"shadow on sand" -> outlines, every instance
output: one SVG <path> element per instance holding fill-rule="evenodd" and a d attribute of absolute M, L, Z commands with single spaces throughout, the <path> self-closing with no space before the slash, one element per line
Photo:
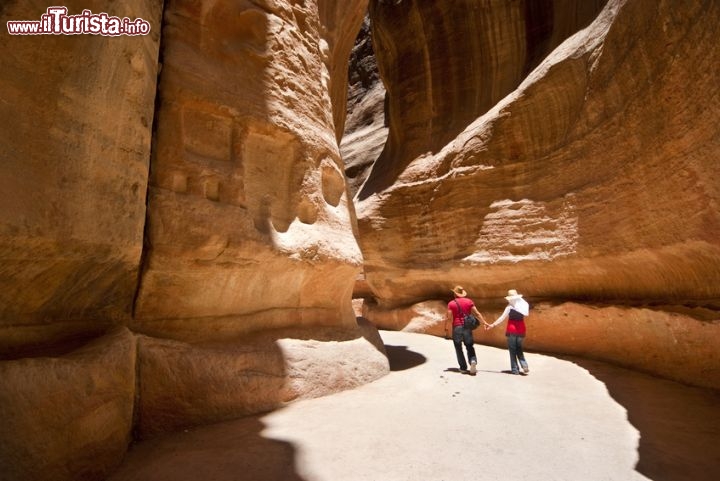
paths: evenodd
<path fill-rule="evenodd" d="M 208 480 L 223 481 L 252 480 L 257 481 L 307 481 L 297 473 L 295 465 L 296 449 L 291 443 L 264 438 L 261 433 L 266 428 L 258 416 L 245 418 L 196 428 L 145 441 L 131 448 L 119 469 L 107 481 L 155 481 L 159 480 L 190 481 Z"/>
<path fill-rule="evenodd" d="M 385 344 L 385 348 L 387 355 L 391 372 L 392 371 L 401 371 L 413 368 L 419 366 L 427 361 L 426 357 L 414 351 L 408 350 L 407 346 L 397 346 Z"/>
<path fill-rule="evenodd" d="M 720 479 L 720 400 L 720 392 L 689 386 L 599 362 L 563 356 L 561 358 L 572 362 L 587 370 L 597 379 L 604 383 L 612 397 L 627 410 L 628 421 L 640 432 L 639 448 L 639 460 L 635 470 L 654 481 L 675 481 L 679 480 L 714 481 Z"/>

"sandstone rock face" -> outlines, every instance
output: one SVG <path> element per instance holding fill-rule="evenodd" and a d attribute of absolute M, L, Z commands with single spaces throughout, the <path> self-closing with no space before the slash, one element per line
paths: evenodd
<path fill-rule="evenodd" d="M 388 373 L 388 362 L 373 326 L 358 326 L 351 305 L 351 289 L 362 262 L 337 144 L 344 129 L 348 55 L 368 1 L 196 1 L 132 2 L 93 2 L 92 12 L 149 20 L 151 34 L 137 37 L 63 36 L 0 36 L 3 76 L 0 80 L 0 187 L 4 193 L 0 218 L 0 414 L 9 419 L 0 432 L 2 479 L 101 479 L 120 461 L 133 433 L 149 436 L 181 427 L 268 410 L 295 399 L 326 394 L 364 383 Z M 11 1 L 0 6 L 2 20 L 37 20 L 45 12 L 46 4 Z M 131 328 L 105 342 L 103 334 L 118 324 Z M 65 4 L 71 16 L 89 7 L 73 0 Z"/>
<path fill-rule="evenodd" d="M 359 327 L 353 330 L 337 328 L 289 329 L 258 333 L 237 341 L 229 339 L 191 343 L 141 336 L 139 343 L 139 375 L 142 380 L 139 394 L 138 417 L 138 433 L 140 437 L 148 437 L 184 427 L 206 424 L 271 410 L 293 400 L 316 397 L 359 386 L 387 374 L 389 368 L 384 346 L 374 326 L 361 322 Z"/>
<path fill-rule="evenodd" d="M 450 286 L 460 282 L 478 300 L 498 300 L 512 287 L 540 300 L 649 305 L 680 304 L 720 308 L 720 221 L 718 173 L 720 97 L 716 94 L 720 71 L 714 68 L 720 54 L 715 44 L 720 5 L 713 3 L 681 2 L 608 1 L 591 24 L 568 38 L 527 74 L 523 56 L 516 53 L 524 43 L 511 35 L 493 36 L 512 45 L 498 48 L 498 57 L 516 60 L 489 64 L 497 67 L 496 84 L 475 73 L 476 82 L 498 87 L 482 89 L 483 102 L 469 92 L 464 74 L 474 72 L 475 55 L 455 62 L 431 48 L 408 57 L 408 38 L 447 27 L 434 24 L 430 18 L 453 18 L 451 13 L 439 17 L 410 2 L 374 4 L 373 26 L 385 47 L 375 49 L 390 97 L 390 139 L 359 195 L 357 210 L 366 281 L 378 305 L 371 308 L 382 311 L 437 299 L 447 300 Z M 652 310 L 642 314 L 658 335 L 642 337 L 644 349 L 659 356 L 668 376 L 677 375 L 672 363 L 685 366 L 666 321 L 669 314 Z M 624 317 L 611 312 L 600 316 L 618 324 L 611 332 L 622 336 L 612 349 L 588 344 L 585 353 L 632 365 L 648 366 L 646 356 L 621 347 Z M 572 333 L 559 322 L 546 344 L 560 351 L 572 349 Z M 700 321 L 710 331 L 715 333 L 718 315 Z M 708 385 L 699 366 L 690 382 Z M 435 80 L 448 83 L 443 95 L 436 93 Z M 397 22 L 396 29 L 382 27 L 384 22 Z M 560 2 L 551 2 L 560 16 Z M 508 78 L 523 80 L 516 87 Z M 709 342 L 717 349 L 716 334 Z"/>
<path fill-rule="evenodd" d="M 604 361 L 689 384 L 717 389 L 720 384 L 720 356 L 715 339 L 720 335 L 720 317 L 715 310 L 674 306 L 662 306 L 639 308 L 624 306 L 593 306 L 570 302 L 555 304 L 530 300 L 532 307 L 530 315 L 526 320 L 528 333 L 523 346 L 531 352 L 559 353 Z M 422 333 L 443 337 L 447 306 L 447 301 L 426 301 L 402 308 L 384 309 L 371 303 L 363 305 L 362 315 L 383 329 Z M 489 331 L 479 328 L 472 332 L 475 342 L 506 348 L 505 328 L 505 324 Z M 484 301 L 476 304 L 486 321 L 491 323 L 501 315 L 505 305 Z"/>
<path fill-rule="evenodd" d="M 575 0 L 560 2 L 549 0 L 527 0 L 512 2 L 497 0 L 482 2 L 467 0 L 452 2 L 386 2 L 377 0 L 370 3 L 373 41 L 381 75 L 388 91 L 387 113 L 389 126 L 389 138 L 360 195 L 361 199 L 391 186 L 411 161 L 421 155 L 436 153 L 478 117 L 515 89 L 533 68 L 564 39 L 592 21 L 606 0 Z"/>
<path fill-rule="evenodd" d="M 367 4 L 363 2 L 307 2 L 303 4 L 270 1 L 253 4 L 225 2 L 200 5 L 191 1 L 176 1 L 166 8 L 163 35 L 163 70 L 161 78 L 156 149 L 152 159 L 147 237 L 149 247 L 136 309 L 136 329 L 157 334 L 173 335 L 164 320 L 182 319 L 183 328 L 202 330 L 208 318 L 222 317 L 238 332 L 294 325 L 355 325 L 350 301 L 353 282 L 362 260 L 353 231 L 337 140 L 343 128 L 347 57 Z"/>
<path fill-rule="evenodd" d="M 708 94 L 719 79 L 717 69 L 704 69 L 716 53 L 704 23 L 715 17 L 692 2 L 649 7 L 642 2 L 610 2 L 593 24 L 561 45 L 516 89 L 436 154 L 415 157 L 392 187 L 363 200 L 357 205 L 367 280 L 382 303 L 397 305 L 445 295 L 450 284 L 462 283 L 477 297 L 499 298 L 512 286 L 539 297 L 716 303 L 720 295 L 720 250 L 716 235 L 720 230 L 716 157 L 720 143 L 716 128 L 718 98 Z"/>
<path fill-rule="evenodd" d="M 0 220 L 0 352 L 11 355 L 37 343 L 53 343 L 89 331 L 98 332 L 98 324 L 105 326 L 130 319 L 142 248 L 151 133 L 156 82 L 159 29 L 142 36 L 107 37 L 91 35 L 56 35 L 12 36 L 5 30 L 7 20 L 39 20 L 48 6 L 47 2 L 8 1 L 0 9 L 4 32 L 0 38 L 0 184 L 1 199 Z M 157 1 L 133 0 L 121 3 L 100 1 L 93 3 L 94 12 L 145 19 L 158 28 L 161 11 Z M 63 3 L 71 14 L 80 14 L 88 3 L 72 0 Z"/>
<path fill-rule="evenodd" d="M 348 114 L 341 146 L 341 152 L 345 167 L 346 178 L 349 192 L 353 197 L 365 181 L 374 162 L 380 155 L 387 139 L 388 131 L 385 121 L 385 103 L 386 91 L 379 75 L 372 44 L 370 18 L 366 15 L 350 55 L 347 110 Z"/>
<path fill-rule="evenodd" d="M 64 355 L 0 362 L 0 443 L 1 479 L 6 480 L 103 480 L 119 464 L 131 440 L 136 379 L 135 375 L 136 347 L 135 337 L 125 328 L 120 328 L 112 333 L 96 340 L 83 348 Z"/>

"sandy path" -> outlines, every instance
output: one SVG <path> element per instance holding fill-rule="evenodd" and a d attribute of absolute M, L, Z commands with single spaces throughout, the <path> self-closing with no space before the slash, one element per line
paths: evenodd
<path fill-rule="evenodd" d="M 594 362 L 565 360 L 537 354 L 527 354 L 531 372 L 527 377 L 502 373 L 510 366 L 506 350 L 476 345 L 480 368 L 476 377 L 457 373 L 452 342 L 425 335 L 382 331 L 393 370 L 388 376 L 357 389 L 321 398 L 297 402 L 266 415 L 199 428 L 134 445 L 112 481 L 177 480 L 209 481 L 252 480 L 358 481 L 569 480 L 626 481 L 648 479 L 660 480 L 720 480 L 720 397 L 718 393 L 687 387 Z"/>

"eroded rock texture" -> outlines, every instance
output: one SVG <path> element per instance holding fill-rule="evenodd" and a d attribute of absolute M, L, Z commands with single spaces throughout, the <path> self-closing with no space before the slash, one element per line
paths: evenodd
<path fill-rule="evenodd" d="M 156 150 L 152 160 L 147 238 L 147 262 L 136 308 L 139 329 L 164 330 L 155 320 L 182 319 L 183 329 L 193 324 L 202 332 L 205 318 L 226 316 L 239 332 L 293 325 L 353 325 L 355 320 L 350 303 L 353 282 L 362 260 L 354 235 L 336 137 L 342 132 L 348 54 L 363 14 L 365 3 L 310 2 L 302 4 L 280 2 L 202 3 L 176 0 L 165 9 L 164 44 Z"/>
<path fill-rule="evenodd" d="M 720 6 L 715 2 L 609 1 L 596 15 L 573 15 L 570 23 L 560 20 L 572 2 L 554 2 L 553 26 L 563 25 L 563 35 L 578 31 L 550 52 L 557 42 L 548 39 L 548 56 L 531 72 L 524 51 L 534 13 L 519 6 L 525 2 L 487 2 L 474 14 L 470 5 L 457 13 L 446 3 L 372 2 L 378 61 L 390 95 L 390 140 L 360 193 L 357 208 L 367 282 L 379 304 L 371 309 L 397 308 L 432 299 L 447 299 L 451 285 L 461 283 L 478 299 L 500 299 L 510 287 L 538 299 L 640 304 L 683 304 L 716 308 L 720 305 L 720 212 L 718 208 L 720 135 L 717 127 L 720 109 L 717 37 Z M 459 34 L 448 46 L 435 48 L 438 41 L 418 42 L 428 48 L 412 48 L 408 39 L 435 32 L 458 31 L 474 19 L 484 19 L 484 35 L 472 38 L 481 45 L 473 50 Z M 672 336 L 645 336 L 640 344 L 672 364 L 676 350 Z M 641 364 L 640 354 L 629 349 L 606 356 L 628 365 Z M 571 342 L 561 322 L 553 332 L 558 347 Z M 660 334 L 667 329 L 662 317 L 646 316 Z M 705 384 L 698 356 L 691 382 Z M 718 321 L 711 318 L 702 324 L 717 340 Z M 586 355 L 601 354 L 601 347 L 587 346 Z M 625 323 L 623 315 L 615 315 L 612 322 Z M 562 40 L 548 31 L 544 38 Z"/>
<path fill-rule="evenodd" d="M 0 476 L 3 480 L 51 480 L 66 481 L 104 479 L 120 462 L 131 440 L 136 380 L 136 339 L 126 328 L 120 328 L 71 353 L 59 353 L 51 356 L 0 362 L 0 415 L 4 421 L 0 425 L 0 458 L 2 469 Z"/>
<path fill-rule="evenodd" d="M 0 351 L 6 356 L 22 352 L 29 346 L 58 343 L 76 335 L 98 334 L 109 325 L 130 320 L 142 248 L 151 133 L 155 97 L 159 30 L 151 30 L 150 36 L 108 37 L 89 35 L 10 36 L 6 30 L 0 37 L 0 186 L 2 205 L 0 209 Z M 134 0 L 116 6 L 113 2 L 95 2 L 91 8 L 134 19 L 140 17 L 158 27 L 161 13 L 157 1 Z M 39 20 L 48 7 L 46 2 L 9 1 L 0 8 L 3 30 L 7 20 Z M 74 0 L 64 3 L 70 13 L 79 14 L 87 3 Z"/>
<path fill-rule="evenodd" d="M 62 36 L 0 36 L 0 134 L 2 206 L 0 228 L 0 414 L 11 419 L 0 432 L 0 477 L 5 480 L 53 479 L 102 479 L 121 458 L 132 434 L 144 437 L 183 427 L 265 411 L 295 399 L 322 395 L 363 384 L 388 372 L 388 362 L 374 326 L 358 326 L 351 305 L 351 291 L 362 260 L 353 229 L 353 211 L 347 195 L 338 144 L 344 125 L 348 55 L 366 9 L 366 1 L 164 1 L 65 3 L 71 15 L 83 10 L 149 20 L 152 34 L 138 37 Z M 38 20 L 48 6 L 37 2 L 4 2 L 0 8 L 2 20 Z M 102 335 L 120 323 L 122 335 Z"/>
<path fill-rule="evenodd" d="M 372 45 L 370 17 L 366 16 L 350 55 L 348 98 L 347 106 L 348 114 L 341 146 L 341 152 L 345 167 L 347 185 L 351 196 L 355 195 L 365 181 L 374 162 L 380 155 L 386 142 L 388 133 L 385 116 L 385 104 L 386 90 L 380 78 Z"/>
<path fill-rule="evenodd" d="M 436 153 L 478 117 L 515 89 L 533 68 L 564 39 L 592 21 L 606 0 L 573 0 L 558 2 L 551 0 L 527 0 L 512 2 L 497 0 L 482 2 L 463 0 L 458 2 L 397 2 L 371 1 L 370 6 L 373 40 L 380 72 L 388 91 L 387 113 L 389 126 L 389 139 L 359 196 L 364 198 L 393 184 L 411 160 L 428 153 Z"/>

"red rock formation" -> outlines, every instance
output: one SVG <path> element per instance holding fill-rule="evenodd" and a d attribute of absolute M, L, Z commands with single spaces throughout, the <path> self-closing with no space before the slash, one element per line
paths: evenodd
<path fill-rule="evenodd" d="M 208 317 L 224 316 L 239 332 L 294 325 L 355 325 L 349 295 L 362 259 L 353 234 L 335 130 L 342 131 L 347 70 L 346 59 L 354 37 L 349 35 L 362 21 L 363 1 L 340 8 L 330 1 L 300 5 L 268 3 L 265 7 L 219 2 L 201 7 L 195 2 L 178 1 L 165 10 L 164 44 L 156 150 L 152 160 L 147 237 L 149 247 L 136 309 L 137 329 L 163 330 L 152 320 L 182 319 L 183 329 L 195 323 L 201 332 Z"/>
<path fill-rule="evenodd" d="M 370 169 L 375 161 L 380 155 L 387 139 L 388 131 L 385 122 L 385 88 L 379 76 L 372 44 L 370 18 L 366 16 L 351 53 L 350 60 L 348 94 L 348 115 L 341 146 L 341 152 L 345 167 L 346 180 L 350 194 L 354 196 L 367 178 Z"/>
<path fill-rule="evenodd" d="M 384 78 L 389 79 L 391 140 L 364 187 L 357 207 L 366 277 L 381 310 L 447 297 L 449 287 L 461 282 L 476 299 L 500 299 L 508 288 L 516 288 L 537 299 L 589 301 L 624 304 L 685 304 L 718 309 L 720 305 L 720 221 L 718 173 L 720 97 L 715 94 L 720 72 L 715 68 L 720 52 L 715 46 L 720 6 L 714 2 L 682 2 L 609 1 L 593 23 L 561 44 L 515 87 L 501 82 L 509 91 L 486 100 L 498 102 L 484 114 L 467 92 L 465 76 L 452 73 L 459 69 L 473 73 L 472 62 L 459 54 L 453 65 L 445 50 L 429 48 L 406 60 L 407 39 L 438 27 L 431 20 L 453 15 L 431 15 L 432 7 L 402 2 L 396 6 L 374 5 L 380 23 L 402 16 L 409 27 L 382 30 L 383 47 L 376 50 Z M 669 375 L 677 352 L 674 337 L 666 334 L 665 315 L 644 315 L 659 333 L 633 345 L 657 354 L 656 372 Z M 596 355 L 632 366 L 648 365 L 629 341 L 626 350 L 609 351 L 588 345 L 585 355 Z M 596 329 L 581 319 L 572 319 L 552 332 L 554 349 L 570 344 L 569 329 L 576 325 Z M 707 385 L 700 355 L 686 381 Z M 517 54 L 508 56 L 517 60 L 497 67 L 502 80 L 503 66 L 521 75 Z M 467 99 L 466 126 L 457 123 L 455 112 L 465 112 L 459 99 Z M 704 320 L 702 326 L 716 340 L 718 323 Z M 439 78 L 449 84 L 441 96 L 430 81 Z M 513 46 L 525 42 L 505 36 Z M 612 315 L 613 322 L 624 323 L 623 316 Z M 711 383 L 717 388 L 719 378 L 714 374 Z M 393 8 L 397 16 L 383 14 Z"/>
<path fill-rule="evenodd" d="M 515 2 L 496 0 L 485 2 L 463 0 L 452 2 L 394 2 L 372 1 L 370 5 L 373 38 L 380 72 L 388 92 L 387 112 L 389 127 L 389 139 L 360 194 L 361 199 L 392 185 L 410 161 L 421 155 L 435 153 L 460 133 L 470 123 L 515 89 L 530 71 L 553 49 L 568 36 L 591 22 L 606 0 L 575 0 L 563 2 L 548 0 L 530 0 Z"/>
<path fill-rule="evenodd" d="M 131 431 L 146 436 L 185 426 L 264 411 L 294 399 L 327 394 L 372 380 L 388 372 L 388 363 L 374 326 L 357 326 L 350 294 L 362 260 L 353 230 L 353 211 L 346 192 L 338 145 L 344 125 L 348 54 L 366 8 L 366 1 L 251 2 L 179 0 L 165 3 L 159 93 L 155 99 L 161 24 L 160 2 L 94 2 L 93 11 L 150 21 L 151 35 L 113 38 L 89 35 L 0 37 L 0 61 L 6 74 L 0 81 L 0 186 L 6 194 L 0 214 L 0 356 L 0 413 L 13 418 L 0 433 L 3 479 L 101 479 L 124 454 Z M 13 1 L 0 7 L 2 20 L 38 20 L 45 8 Z M 128 325 L 135 333 L 100 337 L 114 324 Z M 71 0 L 68 14 L 79 14 L 85 6 Z M 108 359 L 121 350 L 125 357 L 108 369 Z M 59 377 L 43 385 L 42 376 Z M 153 123 L 153 155 L 149 151 Z"/>
<path fill-rule="evenodd" d="M 92 7 L 110 14 L 148 20 L 154 26 L 149 35 L 113 37 L 94 35 L 9 35 L 6 30 L 0 37 L 0 158 L 0 190 L 3 194 L 0 223 L 0 351 L 7 356 L 39 343 L 55 343 L 78 334 L 97 333 L 111 324 L 125 322 L 131 318 L 142 248 L 153 108 L 156 86 L 160 12 L 157 2 L 134 0 L 116 6 L 113 2 L 98 2 Z M 7 20 L 40 20 L 48 5 L 41 2 L 9 1 L 0 10 L 3 31 Z M 85 2 L 65 2 L 70 14 L 80 14 Z"/>
<path fill-rule="evenodd" d="M 442 278 L 468 284 L 481 296 L 499 297 L 510 284 L 522 282 L 526 290 L 542 297 L 653 300 L 711 302 L 719 297 L 718 270 L 718 245 L 714 235 L 720 230 L 717 202 L 717 133 L 706 126 L 715 124 L 717 99 L 708 96 L 717 80 L 715 69 L 703 69 L 716 50 L 702 48 L 711 37 L 701 26 L 708 12 L 692 4 L 685 5 L 683 15 L 657 8 L 650 16 L 637 2 L 612 2 L 592 26 L 565 42 L 514 91 L 435 155 L 415 157 L 392 188 L 360 203 L 359 218 L 368 281 L 375 286 L 379 299 L 396 304 L 439 291 L 437 268 L 448 269 Z M 648 60 L 653 48 L 669 49 L 665 55 Z M 376 225 L 382 222 L 383 234 L 378 237 Z M 401 248 L 388 247 L 403 238 Z"/>
<path fill-rule="evenodd" d="M 74 481 L 80 479 L 104 479 L 120 462 L 131 440 L 136 381 L 136 339 L 125 327 L 70 353 L 0 362 L 0 415 L 4 421 L 0 425 L 0 456 L 3 480 L 43 480 Z"/>

